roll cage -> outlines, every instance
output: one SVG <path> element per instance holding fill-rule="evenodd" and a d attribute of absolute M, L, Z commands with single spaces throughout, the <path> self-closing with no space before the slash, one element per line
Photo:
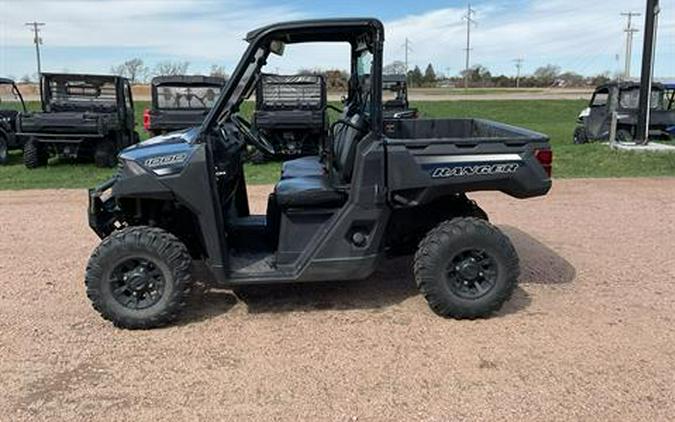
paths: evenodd
<path fill-rule="evenodd" d="M 232 115 L 238 112 L 241 104 L 253 91 L 275 43 L 292 44 L 318 42 L 348 42 L 351 46 L 351 75 L 348 94 L 347 104 L 358 102 L 369 119 L 371 131 L 380 135 L 382 126 L 382 112 L 381 107 L 382 85 L 381 77 L 384 28 L 380 20 L 369 18 L 336 19 L 287 22 L 263 27 L 248 33 L 246 39 L 249 45 L 238 65 L 222 91 L 219 98 L 200 128 L 200 134 L 208 133 L 229 120 Z M 365 48 L 372 54 L 372 65 L 366 82 L 363 77 L 358 77 L 358 58 Z M 368 87 L 367 102 L 360 89 L 367 82 Z"/>
<path fill-rule="evenodd" d="M 13 95 L 14 96 L 19 100 L 23 112 L 26 112 L 27 110 L 23 97 L 14 80 L 7 78 L 1 78 L 0 76 L 0 85 L 7 85 L 11 87 L 11 91 Z"/>

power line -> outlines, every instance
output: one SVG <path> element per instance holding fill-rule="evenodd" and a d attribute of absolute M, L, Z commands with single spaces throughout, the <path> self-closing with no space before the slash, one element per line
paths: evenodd
<path fill-rule="evenodd" d="M 29 26 L 34 35 L 33 41 L 35 45 L 36 53 L 37 64 L 38 84 L 40 92 L 40 97 L 42 97 L 41 76 L 41 64 L 40 49 L 39 47 L 42 43 L 42 38 L 38 35 L 41 31 L 40 27 L 47 25 L 41 22 L 34 21 L 32 22 L 25 23 L 25 26 Z"/>
<path fill-rule="evenodd" d="M 626 34 L 626 49 L 625 58 L 624 79 L 630 79 L 631 73 L 632 51 L 633 37 L 635 33 L 640 31 L 637 29 L 632 27 L 632 18 L 641 16 L 641 13 L 631 12 L 625 12 L 620 15 L 627 17 L 627 24 L 624 30 Z"/>
<path fill-rule="evenodd" d="M 519 88 L 521 71 L 524 60 L 523 58 L 518 58 L 513 60 L 515 64 L 517 70 L 516 81 L 516 88 Z"/>
<path fill-rule="evenodd" d="M 466 46 L 465 50 L 466 54 L 465 73 L 465 89 L 468 89 L 469 72 L 470 64 L 471 39 L 471 26 L 477 24 L 477 22 L 472 16 L 477 12 L 471 8 L 470 0 L 467 4 L 467 12 L 465 16 L 463 16 L 463 20 L 465 20 L 467 25 L 466 30 L 467 30 L 466 37 Z"/>

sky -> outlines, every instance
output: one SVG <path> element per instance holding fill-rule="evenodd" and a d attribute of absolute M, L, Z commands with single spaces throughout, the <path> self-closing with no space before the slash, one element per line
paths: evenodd
<path fill-rule="evenodd" d="M 222 66 L 230 73 L 247 45 L 242 39 L 248 31 L 262 25 L 287 20 L 357 16 L 377 17 L 384 22 L 386 30 L 385 63 L 404 59 L 406 37 L 410 40 L 409 66 L 433 64 L 438 73 L 456 75 L 464 68 L 466 35 L 466 24 L 462 21 L 467 5 L 466 0 L 359 0 L 322 1 L 317 0 L 73 0 L 0 0 L 0 75 L 18 78 L 35 73 L 36 63 L 31 33 L 24 23 L 35 20 L 46 23 L 41 32 L 43 70 L 57 72 L 108 73 L 111 67 L 128 59 L 138 57 L 151 67 L 160 61 L 171 60 L 190 61 L 189 73 L 205 73 L 214 64 Z M 471 65 L 483 64 L 494 74 L 516 74 L 514 59 L 522 57 L 524 75 L 548 63 L 586 75 L 623 70 L 625 43 L 625 18 L 619 14 L 626 11 L 644 12 L 646 0 L 472 0 L 477 23 L 472 29 Z M 301 68 L 348 69 L 348 50 L 343 45 L 305 44 L 289 46 L 285 56 L 269 64 L 274 72 L 293 73 Z M 655 71 L 657 77 L 675 79 L 675 0 L 661 0 Z M 632 74 L 639 75 L 642 41 L 643 16 L 635 19 L 635 25 L 640 31 L 635 35 Z"/>

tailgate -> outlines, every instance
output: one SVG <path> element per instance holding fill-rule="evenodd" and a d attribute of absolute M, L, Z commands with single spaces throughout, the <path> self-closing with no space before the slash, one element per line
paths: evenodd
<path fill-rule="evenodd" d="M 22 115 L 20 119 L 20 127 L 22 132 L 27 133 L 46 133 L 50 132 L 59 133 L 81 133 L 88 134 L 102 132 L 103 121 L 100 114 L 76 112 L 60 112 L 58 113 L 35 113 Z M 115 122 L 106 122 L 109 124 Z M 109 117 L 114 118 L 114 116 Z"/>
<path fill-rule="evenodd" d="M 150 119 L 149 130 L 162 130 L 171 131 L 184 129 L 200 125 L 208 113 L 209 109 L 197 109 L 193 110 L 150 110 Z"/>

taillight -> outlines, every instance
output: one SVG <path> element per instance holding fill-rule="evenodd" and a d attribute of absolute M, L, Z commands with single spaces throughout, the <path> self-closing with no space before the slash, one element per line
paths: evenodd
<path fill-rule="evenodd" d="M 550 178 L 552 175 L 552 170 L 553 154 L 552 150 L 548 149 L 543 149 L 539 150 L 535 150 L 535 157 L 542 166 Z"/>
<path fill-rule="evenodd" d="M 144 129 L 149 131 L 151 120 L 150 114 L 150 110 L 149 109 L 145 109 L 143 115 L 143 123 Z"/>

